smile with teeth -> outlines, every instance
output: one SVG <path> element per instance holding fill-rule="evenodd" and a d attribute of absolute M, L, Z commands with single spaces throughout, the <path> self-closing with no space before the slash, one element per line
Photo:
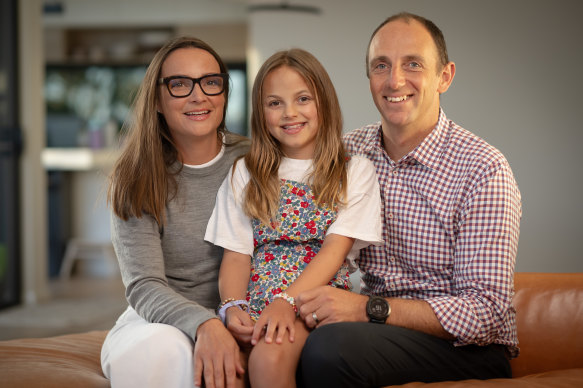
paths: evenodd
<path fill-rule="evenodd" d="M 295 124 L 287 125 L 283 125 L 282 128 L 285 131 L 295 131 L 300 129 L 306 124 L 304 123 L 297 123 Z"/>
<path fill-rule="evenodd" d="M 188 116 L 198 116 L 206 114 L 207 114 L 211 111 L 206 110 L 205 111 L 191 112 L 186 112 L 185 114 Z"/>
<path fill-rule="evenodd" d="M 408 100 L 410 97 L 409 95 L 405 95 L 403 96 L 395 97 L 391 97 L 389 96 L 385 97 L 388 102 L 400 102 Z"/>

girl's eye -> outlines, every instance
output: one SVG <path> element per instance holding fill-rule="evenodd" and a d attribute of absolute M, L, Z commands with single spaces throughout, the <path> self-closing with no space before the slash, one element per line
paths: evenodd
<path fill-rule="evenodd" d="M 280 104 L 280 102 L 276 100 L 271 100 L 273 101 L 268 101 L 267 105 L 269 106 L 267 107 L 278 107 Z"/>
<path fill-rule="evenodd" d="M 308 96 L 303 96 L 299 97 L 298 101 L 301 103 L 305 103 L 311 101 L 311 98 Z"/>

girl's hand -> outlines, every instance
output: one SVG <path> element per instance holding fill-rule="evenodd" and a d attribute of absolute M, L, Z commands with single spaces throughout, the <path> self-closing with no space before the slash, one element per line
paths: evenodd
<path fill-rule="evenodd" d="M 241 345 L 251 345 L 251 337 L 253 333 L 254 323 L 249 314 L 238 307 L 234 306 L 226 310 L 226 327 Z"/>
<path fill-rule="evenodd" d="M 285 333 L 289 330 L 289 341 L 294 342 L 295 330 L 294 323 L 296 319 L 296 314 L 290 303 L 280 298 L 276 298 L 264 309 L 256 323 L 253 332 L 251 340 L 252 345 L 256 346 L 265 328 L 265 342 L 269 344 L 273 341 L 274 334 L 278 334 L 275 340 L 276 344 L 282 344 Z"/>
<path fill-rule="evenodd" d="M 202 386 L 203 378 L 206 387 L 209 388 L 235 387 L 237 375 L 243 375 L 245 371 L 241 361 L 240 352 L 238 344 L 219 319 L 209 319 L 198 327 L 194 349 L 194 386 Z"/>

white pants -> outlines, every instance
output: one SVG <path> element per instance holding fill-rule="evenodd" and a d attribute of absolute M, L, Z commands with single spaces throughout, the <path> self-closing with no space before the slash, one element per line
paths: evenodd
<path fill-rule="evenodd" d="M 105 376 L 110 379 L 112 388 L 123 387 L 190 388 L 194 387 L 193 341 L 184 333 L 175 327 L 165 324 L 149 323 L 138 315 L 133 308 L 129 308 L 120 316 L 112 330 L 108 334 L 103 345 L 101 353 L 101 364 Z"/>

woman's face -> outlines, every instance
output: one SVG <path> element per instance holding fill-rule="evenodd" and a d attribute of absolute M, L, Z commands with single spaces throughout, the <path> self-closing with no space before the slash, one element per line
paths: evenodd
<path fill-rule="evenodd" d="M 158 110 L 164 116 L 174 140 L 179 147 L 187 145 L 193 141 L 200 141 L 205 139 L 216 138 L 217 129 L 223 119 L 225 100 L 224 90 L 220 95 L 209 96 L 202 92 L 200 84 L 196 83 L 190 95 L 182 98 L 174 97 L 170 94 L 166 84 L 159 85 L 159 99 Z M 161 78 L 176 76 L 186 76 L 192 78 L 199 78 L 206 75 L 221 73 L 220 67 L 213 55 L 203 49 L 195 48 L 180 48 L 169 54 L 162 66 L 161 73 Z"/>

